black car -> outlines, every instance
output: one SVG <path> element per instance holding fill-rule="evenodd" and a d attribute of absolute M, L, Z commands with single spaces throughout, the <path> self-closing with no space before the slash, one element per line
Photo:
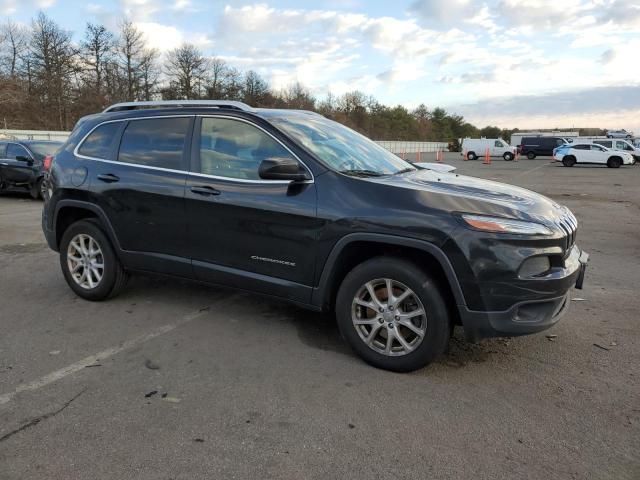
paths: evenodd
<path fill-rule="evenodd" d="M 16 189 L 28 191 L 34 199 L 41 197 L 42 193 L 43 178 L 45 170 L 45 160 L 47 156 L 53 156 L 63 142 L 49 141 L 23 140 L 0 140 L 0 191 L 8 189 Z"/>
<path fill-rule="evenodd" d="M 526 155 L 528 159 L 533 159 L 537 156 L 552 156 L 555 148 L 564 144 L 567 143 L 566 139 L 559 137 L 551 137 L 542 136 L 538 137 L 523 137 L 520 144 L 517 148 L 520 155 Z"/>
<path fill-rule="evenodd" d="M 570 288 L 582 286 L 587 256 L 575 245 L 577 221 L 568 209 L 534 192 L 498 183 L 415 167 L 357 133 L 314 112 L 252 108 L 232 101 L 184 102 L 121 103 L 80 121 L 53 162 L 42 224 L 49 246 L 60 253 L 60 263 L 66 281 L 75 293 L 88 300 L 103 300 L 120 292 L 130 272 L 152 272 L 234 287 L 283 299 L 314 310 L 334 311 L 342 334 L 358 354 L 374 366 L 406 372 L 426 365 L 446 349 L 453 326 L 461 323 L 469 339 L 527 334 L 551 327 L 568 308 Z"/>

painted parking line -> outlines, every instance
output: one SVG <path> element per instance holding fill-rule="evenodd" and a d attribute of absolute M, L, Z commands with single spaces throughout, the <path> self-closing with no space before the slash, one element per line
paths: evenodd
<path fill-rule="evenodd" d="M 12 400 L 14 396 L 22 392 L 33 391 L 60 380 L 89 366 L 113 356 L 123 351 L 144 343 L 157 337 L 165 334 L 185 324 L 205 315 L 209 312 L 209 307 L 204 307 L 183 317 L 179 320 L 173 323 L 164 325 L 150 332 L 132 339 L 128 340 L 117 346 L 112 347 L 84 358 L 79 361 L 48 374 L 40 378 L 28 383 L 19 385 L 14 391 L 0 395 L 0 405 L 5 404 Z"/>
<path fill-rule="evenodd" d="M 508 182 L 514 179 L 528 174 L 536 171 L 542 168 L 553 165 L 555 163 L 553 162 L 548 162 L 528 170 L 523 171 L 516 174 L 508 178 Z"/>

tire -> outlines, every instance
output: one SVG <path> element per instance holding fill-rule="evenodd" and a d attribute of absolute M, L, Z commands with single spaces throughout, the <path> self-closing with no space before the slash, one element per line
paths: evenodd
<path fill-rule="evenodd" d="M 573 167 L 576 163 L 576 159 L 574 156 L 568 155 L 570 156 L 564 156 L 562 160 L 562 162 L 563 166 L 568 167 Z"/>
<path fill-rule="evenodd" d="M 527 154 L 527 158 L 531 160 L 536 158 L 536 154 L 533 152 L 528 152 Z"/>
<path fill-rule="evenodd" d="M 470 160 L 476 160 L 478 158 L 475 152 L 468 152 L 467 155 L 467 159 Z"/>
<path fill-rule="evenodd" d="M 626 138 L 626 139 L 630 139 L 633 137 L 631 135 L 627 135 Z"/>
<path fill-rule="evenodd" d="M 507 161 L 512 161 L 514 159 L 514 155 L 513 154 L 509 152 L 505 152 L 503 156 L 504 160 Z"/>
<path fill-rule="evenodd" d="M 30 190 L 30 196 L 35 200 L 39 199 L 43 199 L 44 197 L 42 194 L 42 192 L 43 178 L 40 178 L 33 184 Z"/>
<path fill-rule="evenodd" d="M 622 164 L 622 159 L 619 157 L 610 157 L 607 162 L 607 166 L 610 168 L 619 168 Z"/>
<path fill-rule="evenodd" d="M 396 257 L 375 257 L 357 266 L 347 274 L 340 287 L 335 306 L 337 321 L 340 331 L 351 347 L 364 361 L 375 367 L 397 372 L 407 372 L 419 369 L 429 364 L 446 350 L 450 336 L 451 324 L 448 310 L 439 286 L 432 276 L 418 268 L 412 263 Z M 391 282 L 391 289 L 397 298 L 409 291 L 406 298 L 396 306 L 388 304 L 387 281 Z M 375 309 L 356 303 L 356 299 L 371 305 L 380 305 Z M 373 300 L 367 285 L 371 285 L 377 301 Z M 413 312 L 414 317 L 398 318 Z M 372 340 L 369 345 L 364 337 L 372 336 Z M 393 335 L 389 349 L 389 331 Z M 404 339 L 404 345 L 398 339 L 400 335 Z M 425 314 L 414 315 L 422 310 Z M 362 322 L 357 327 L 354 321 Z M 410 322 L 413 328 L 405 327 Z"/>
<path fill-rule="evenodd" d="M 117 295 L 126 284 L 128 277 L 113 249 L 109 240 L 100 227 L 98 221 L 88 220 L 81 220 L 69 226 L 63 235 L 60 244 L 60 263 L 64 277 L 71 289 L 80 297 L 92 301 L 100 301 Z M 71 270 L 71 266 L 74 262 L 73 258 L 69 259 L 69 253 L 74 252 L 78 258 L 84 259 L 81 263 L 86 262 L 89 256 L 70 246 L 72 240 L 76 245 L 80 244 L 88 250 L 90 246 L 96 245 L 101 253 L 94 257 L 95 263 L 103 265 L 101 279 L 90 272 L 84 286 L 75 277 Z M 84 275 L 85 267 L 81 266 L 76 275 Z M 94 244 L 90 243 L 88 239 L 92 239 Z M 91 283 L 96 283 L 92 287 Z"/>

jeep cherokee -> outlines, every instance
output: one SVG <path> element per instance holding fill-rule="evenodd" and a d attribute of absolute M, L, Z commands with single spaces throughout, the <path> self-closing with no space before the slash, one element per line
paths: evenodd
<path fill-rule="evenodd" d="M 127 102 L 80 120 L 51 165 L 42 223 L 49 246 L 59 254 L 61 268 L 68 285 L 77 295 L 89 300 L 102 300 L 119 293 L 131 272 L 153 272 L 238 288 L 287 300 L 311 309 L 334 311 L 341 332 L 356 353 L 373 366 L 396 371 L 409 371 L 425 366 L 445 350 L 454 324 L 463 325 L 467 339 L 528 334 L 548 328 L 568 309 L 570 288 L 582 286 L 587 257 L 575 244 L 577 223 L 570 210 L 534 192 L 490 181 L 416 167 L 346 127 L 313 112 L 254 108 L 238 102 L 225 101 Z"/>

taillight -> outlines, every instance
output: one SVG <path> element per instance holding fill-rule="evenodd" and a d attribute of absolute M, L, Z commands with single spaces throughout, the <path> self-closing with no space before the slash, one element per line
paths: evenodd
<path fill-rule="evenodd" d="M 43 166 L 44 170 L 48 172 L 51 168 L 53 161 L 53 156 L 51 155 L 46 155 L 43 162 Z"/>

